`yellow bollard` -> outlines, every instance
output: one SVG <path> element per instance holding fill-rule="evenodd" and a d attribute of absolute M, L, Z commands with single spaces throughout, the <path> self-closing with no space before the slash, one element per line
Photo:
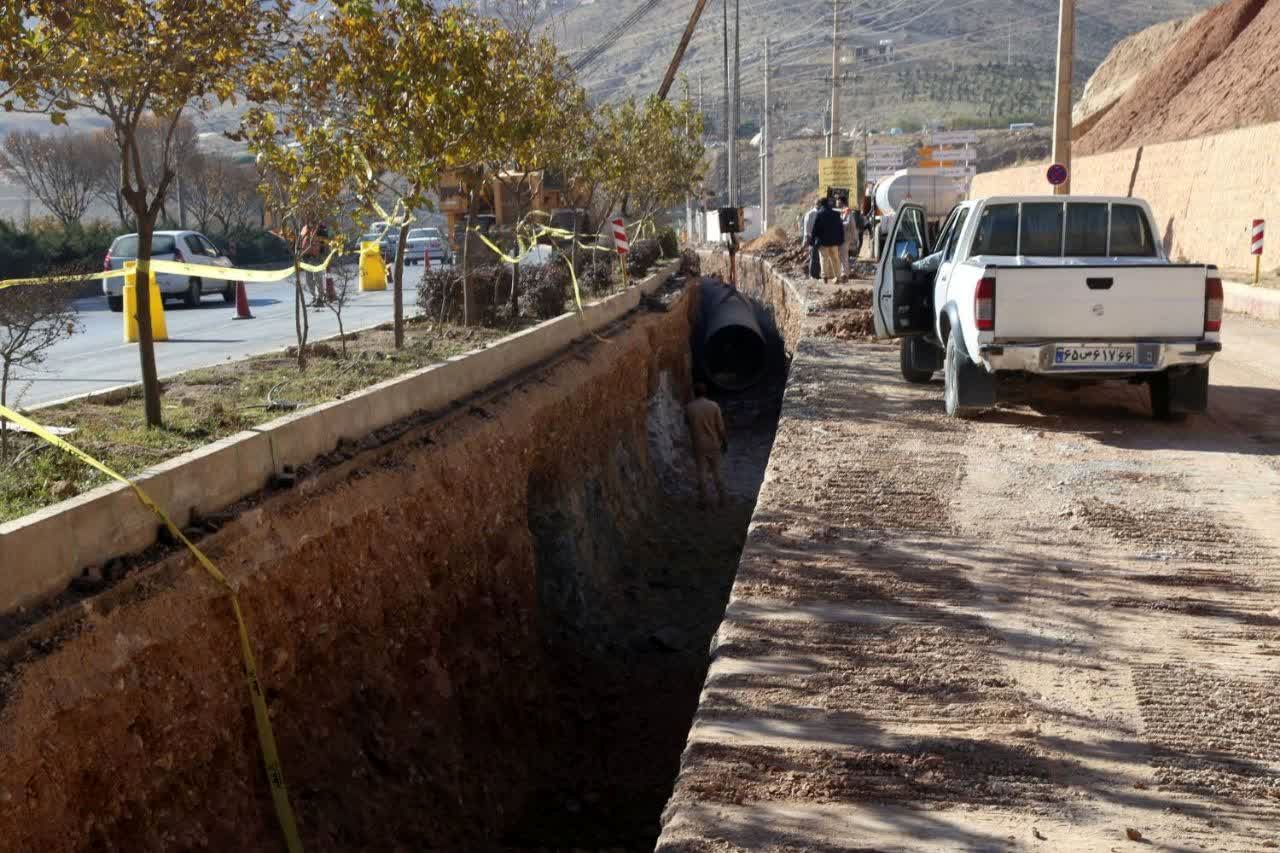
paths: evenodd
<path fill-rule="evenodd" d="M 137 299 L 136 272 L 126 276 L 123 288 L 124 343 L 135 343 L 139 341 L 137 314 L 138 303 Z M 162 297 L 157 281 L 155 271 L 150 271 L 150 310 L 153 341 L 167 341 L 168 337 Z M 136 261 L 125 261 L 124 268 L 128 270 L 136 270 Z"/>
<path fill-rule="evenodd" d="M 386 266 L 382 257 L 380 244 L 376 242 L 362 242 L 360 250 L 359 292 L 382 291 L 387 290 L 387 281 Z"/>

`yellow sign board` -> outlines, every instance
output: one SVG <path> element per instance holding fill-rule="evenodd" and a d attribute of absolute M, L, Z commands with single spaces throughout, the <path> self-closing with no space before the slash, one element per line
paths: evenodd
<path fill-rule="evenodd" d="M 819 158 L 819 194 L 825 194 L 829 188 L 839 188 L 849 190 L 853 196 L 859 200 L 861 195 L 858 179 L 858 159 L 853 157 Z"/>

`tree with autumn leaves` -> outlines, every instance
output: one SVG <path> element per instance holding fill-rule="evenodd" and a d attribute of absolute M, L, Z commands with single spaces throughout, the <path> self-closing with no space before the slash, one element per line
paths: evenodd
<path fill-rule="evenodd" d="M 291 24 L 289 0 L 266 4 L 253 0 L 58 0 L 3 0 L 0 17 L 0 104 L 4 109 L 47 113 L 54 124 L 65 124 L 67 112 L 79 111 L 105 118 L 119 157 L 120 193 L 138 225 L 138 282 L 148 282 L 153 231 L 176 175 L 174 152 L 185 117 L 233 100 L 247 68 L 274 52 L 279 39 Z M 163 424 L 148 298 L 138 298 L 139 348 L 147 424 L 155 427 Z M 158 121 L 159 156 L 143 151 L 141 128 L 151 119 Z"/>

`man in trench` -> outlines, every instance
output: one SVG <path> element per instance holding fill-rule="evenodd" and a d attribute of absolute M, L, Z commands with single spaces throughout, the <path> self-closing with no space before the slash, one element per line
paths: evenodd
<path fill-rule="evenodd" d="M 727 433 L 720 407 L 706 396 L 707 388 L 702 384 L 696 384 L 694 390 L 694 398 L 686 407 L 685 412 L 695 459 L 698 485 L 699 507 L 705 507 L 707 503 L 706 482 L 708 474 L 713 479 L 717 492 L 719 506 L 724 507 L 728 499 L 721 471 L 721 456 L 727 449 Z"/>

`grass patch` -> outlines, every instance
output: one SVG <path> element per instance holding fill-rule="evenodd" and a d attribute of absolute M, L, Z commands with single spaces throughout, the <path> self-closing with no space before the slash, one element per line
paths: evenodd
<path fill-rule="evenodd" d="M 418 316 L 407 321 L 404 349 L 395 351 L 391 329 L 362 332 L 348 337 L 345 358 L 338 340 L 313 345 L 306 371 L 298 371 L 295 358 L 280 352 L 184 373 L 163 382 L 164 429 L 147 430 L 141 397 L 135 396 L 120 402 L 77 401 L 39 411 L 38 421 L 45 425 L 72 427 L 76 430 L 68 440 L 125 476 L 136 475 L 147 468 L 243 430 L 269 422 L 293 410 L 343 398 L 372 385 L 481 347 L 508 335 L 512 329 L 472 328 L 433 324 Z M 109 482 L 104 475 L 32 436 L 10 433 L 10 460 L 0 466 L 0 522 L 9 521 Z"/>

